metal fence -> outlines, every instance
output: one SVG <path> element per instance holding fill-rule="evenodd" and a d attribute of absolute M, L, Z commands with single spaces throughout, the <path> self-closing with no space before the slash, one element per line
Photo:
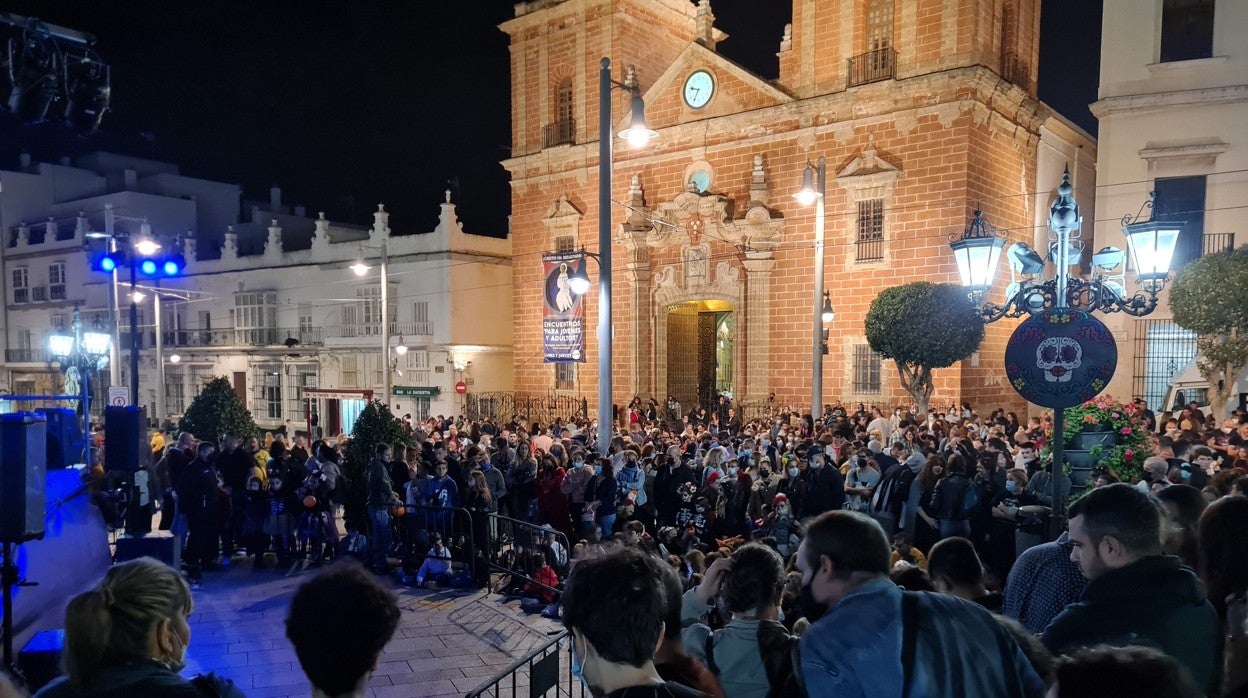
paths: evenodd
<path fill-rule="evenodd" d="M 430 550 L 433 534 L 438 534 L 450 553 L 450 557 L 443 559 L 451 564 L 452 571 L 466 568 L 478 582 L 486 579 L 486 568 L 487 551 L 477 548 L 483 537 L 479 535 L 485 528 L 485 516 L 482 512 L 475 515 L 466 508 L 422 505 L 405 505 L 403 509 L 404 514 L 395 521 L 399 541 L 405 558 L 423 559 Z"/>
<path fill-rule="evenodd" d="M 506 668 L 466 695 L 466 698 L 517 698 L 521 696 L 563 698 L 582 698 L 587 695 L 584 684 L 571 674 L 572 661 L 570 635 L 564 631 Z"/>
<path fill-rule="evenodd" d="M 513 590 L 520 580 L 557 593 L 562 590 L 538 581 L 534 576 L 537 570 L 531 559 L 534 553 L 540 553 L 546 563 L 552 567 L 561 583 L 567 575 L 571 547 L 565 534 L 552 528 L 546 528 L 530 522 L 495 514 L 489 514 L 489 565 L 491 570 L 511 577 Z M 504 593 L 508 589 L 499 589 Z"/>
<path fill-rule="evenodd" d="M 552 422 L 557 419 L 566 419 L 576 416 L 584 418 L 588 416 L 588 401 L 584 398 L 572 395 L 520 396 L 513 393 L 491 392 L 466 395 L 467 417 L 474 422 L 487 418 L 498 420 L 506 420 L 515 417 L 521 417 L 531 421 Z"/>

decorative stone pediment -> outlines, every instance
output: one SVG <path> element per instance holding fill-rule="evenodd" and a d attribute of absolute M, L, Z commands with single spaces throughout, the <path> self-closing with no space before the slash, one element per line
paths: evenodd
<path fill-rule="evenodd" d="M 873 144 L 869 144 L 862 152 L 837 173 L 835 183 L 846 191 L 851 202 L 891 198 L 893 189 L 900 172 L 900 168 L 878 156 Z"/>
<path fill-rule="evenodd" d="M 696 279 L 683 279 L 684 273 L 678 270 L 678 265 L 664 266 L 653 278 L 653 301 L 655 309 L 664 309 L 680 303 L 711 299 L 727 301 L 736 305 L 741 302 L 741 291 L 743 284 L 740 275 L 740 268 L 727 261 L 721 261 L 716 265 L 713 277 L 703 277 Z"/>
<path fill-rule="evenodd" d="M 565 194 L 561 196 L 548 210 L 542 221 L 552 233 L 570 228 L 575 230 L 585 215 L 570 202 Z"/>

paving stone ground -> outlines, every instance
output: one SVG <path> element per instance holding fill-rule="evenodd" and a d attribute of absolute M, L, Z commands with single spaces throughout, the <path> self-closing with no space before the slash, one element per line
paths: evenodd
<path fill-rule="evenodd" d="M 548 640 L 563 628 L 558 622 L 520 612 L 517 602 L 500 604 L 501 596 L 475 592 L 410 589 L 387 580 L 399 593 L 402 615 L 398 631 L 385 649 L 370 685 L 370 694 L 377 698 L 462 696 Z M 203 585 L 194 592 L 195 609 L 190 619 L 192 635 L 185 675 L 213 671 L 234 681 L 251 698 L 310 696 L 310 687 L 284 634 L 284 621 L 290 599 L 298 585 L 315 573 L 315 569 L 291 576 L 268 569 L 253 570 L 249 560 L 237 557 L 229 569 L 206 573 Z"/>

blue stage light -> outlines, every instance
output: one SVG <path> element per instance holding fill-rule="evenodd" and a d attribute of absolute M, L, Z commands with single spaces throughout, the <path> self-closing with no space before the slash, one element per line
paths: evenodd
<path fill-rule="evenodd" d="M 140 271 L 146 275 L 155 275 L 158 266 L 154 260 L 147 259 L 142 262 L 140 266 Z"/>

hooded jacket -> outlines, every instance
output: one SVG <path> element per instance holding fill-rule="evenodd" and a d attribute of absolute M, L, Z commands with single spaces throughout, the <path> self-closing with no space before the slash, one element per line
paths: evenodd
<path fill-rule="evenodd" d="M 1148 645 L 1161 650 L 1187 668 L 1199 685 L 1208 688 L 1215 679 L 1219 639 L 1219 622 L 1216 612 L 1206 597 L 1205 589 L 1192 570 L 1184 566 L 1176 556 L 1147 556 L 1124 567 L 1108 571 L 1089 583 L 1078 602 L 1068 607 L 1049 624 L 1041 638 L 1045 645 L 1055 653 L 1074 648 L 1101 644 L 1122 645 Z"/>

